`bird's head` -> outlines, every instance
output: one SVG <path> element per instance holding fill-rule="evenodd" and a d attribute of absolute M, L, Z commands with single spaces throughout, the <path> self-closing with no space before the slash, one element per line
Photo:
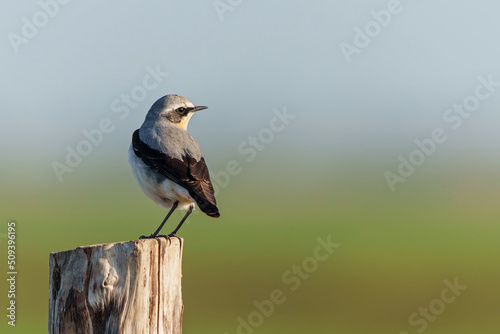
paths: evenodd
<path fill-rule="evenodd" d="M 149 110 L 144 123 L 151 123 L 151 125 L 155 124 L 170 123 L 183 129 L 186 130 L 189 121 L 192 115 L 197 111 L 208 108 L 204 106 L 196 106 L 186 98 L 182 96 L 173 94 L 171 95 L 167 95 L 162 97 L 155 102 Z"/>

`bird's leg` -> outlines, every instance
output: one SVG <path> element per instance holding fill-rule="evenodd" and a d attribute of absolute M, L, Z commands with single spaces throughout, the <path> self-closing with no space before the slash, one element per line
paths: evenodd
<path fill-rule="evenodd" d="M 158 228 L 154 233 L 153 236 L 156 237 L 158 235 L 165 223 L 177 207 L 179 202 L 177 200 L 173 205 L 171 209 L 168 213 L 167 215 Z"/>
<path fill-rule="evenodd" d="M 156 231 L 148 237 L 143 235 L 139 238 L 141 239 L 153 238 L 157 237 L 160 231 L 164 225 L 165 223 L 177 207 L 178 205 L 178 201 L 176 201 L 172 206 L 172 207 L 160 225 Z"/>
<path fill-rule="evenodd" d="M 176 234 L 184 222 L 193 211 L 194 207 L 195 206 L 191 205 L 188 210 L 187 212 L 182 219 L 178 225 L 173 232 L 169 234 L 170 237 L 175 236 L 176 236 Z"/>

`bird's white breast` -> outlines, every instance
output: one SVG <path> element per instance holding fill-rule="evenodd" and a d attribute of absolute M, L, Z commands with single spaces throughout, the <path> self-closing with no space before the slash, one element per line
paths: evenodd
<path fill-rule="evenodd" d="M 128 154 L 129 162 L 133 173 L 140 187 L 145 194 L 147 196 L 159 205 L 167 209 L 171 208 L 174 202 L 178 201 L 179 203 L 177 209 L 186 210 L 191 206 L 193 206 L 194 201 L 189 195 L 188 191 L 184 188 L 167 178 L 159 177 L 164 180 L 158 181 L 159 178 L 157 173 L 149 168 L 146 164 L 137 157 L 134 152 L 132 146 L 130 146 Z"/>

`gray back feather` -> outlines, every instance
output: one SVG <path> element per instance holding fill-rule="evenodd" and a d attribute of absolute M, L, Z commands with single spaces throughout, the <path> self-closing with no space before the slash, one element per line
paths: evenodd
<path fill-rule="evenodd" d="M 140 127 L 139 135 L 142 141 L 152 148 L 167 154 L 168 156 L 182 160 L 183 156 L 188 154 L 198 161 L 202 158 L 202 152 L 194 138 L 186 131 L 170 123 L 166 123 L 152 127 L 144 127 L 144 125 Z"/>

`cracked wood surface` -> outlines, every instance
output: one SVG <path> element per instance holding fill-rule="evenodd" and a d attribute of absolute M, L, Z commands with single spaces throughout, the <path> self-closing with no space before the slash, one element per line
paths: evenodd
<path fill-rule="evenodd" d="M 79 247 L 75 249 L 50 254 L 49 313 L 49 333 L 149 333 L 180 334 L 183 310 L 181 286 L 181 267 L 183 240 L 175 237 L 170 241 L 163 238 L 132 241 Z"/>

